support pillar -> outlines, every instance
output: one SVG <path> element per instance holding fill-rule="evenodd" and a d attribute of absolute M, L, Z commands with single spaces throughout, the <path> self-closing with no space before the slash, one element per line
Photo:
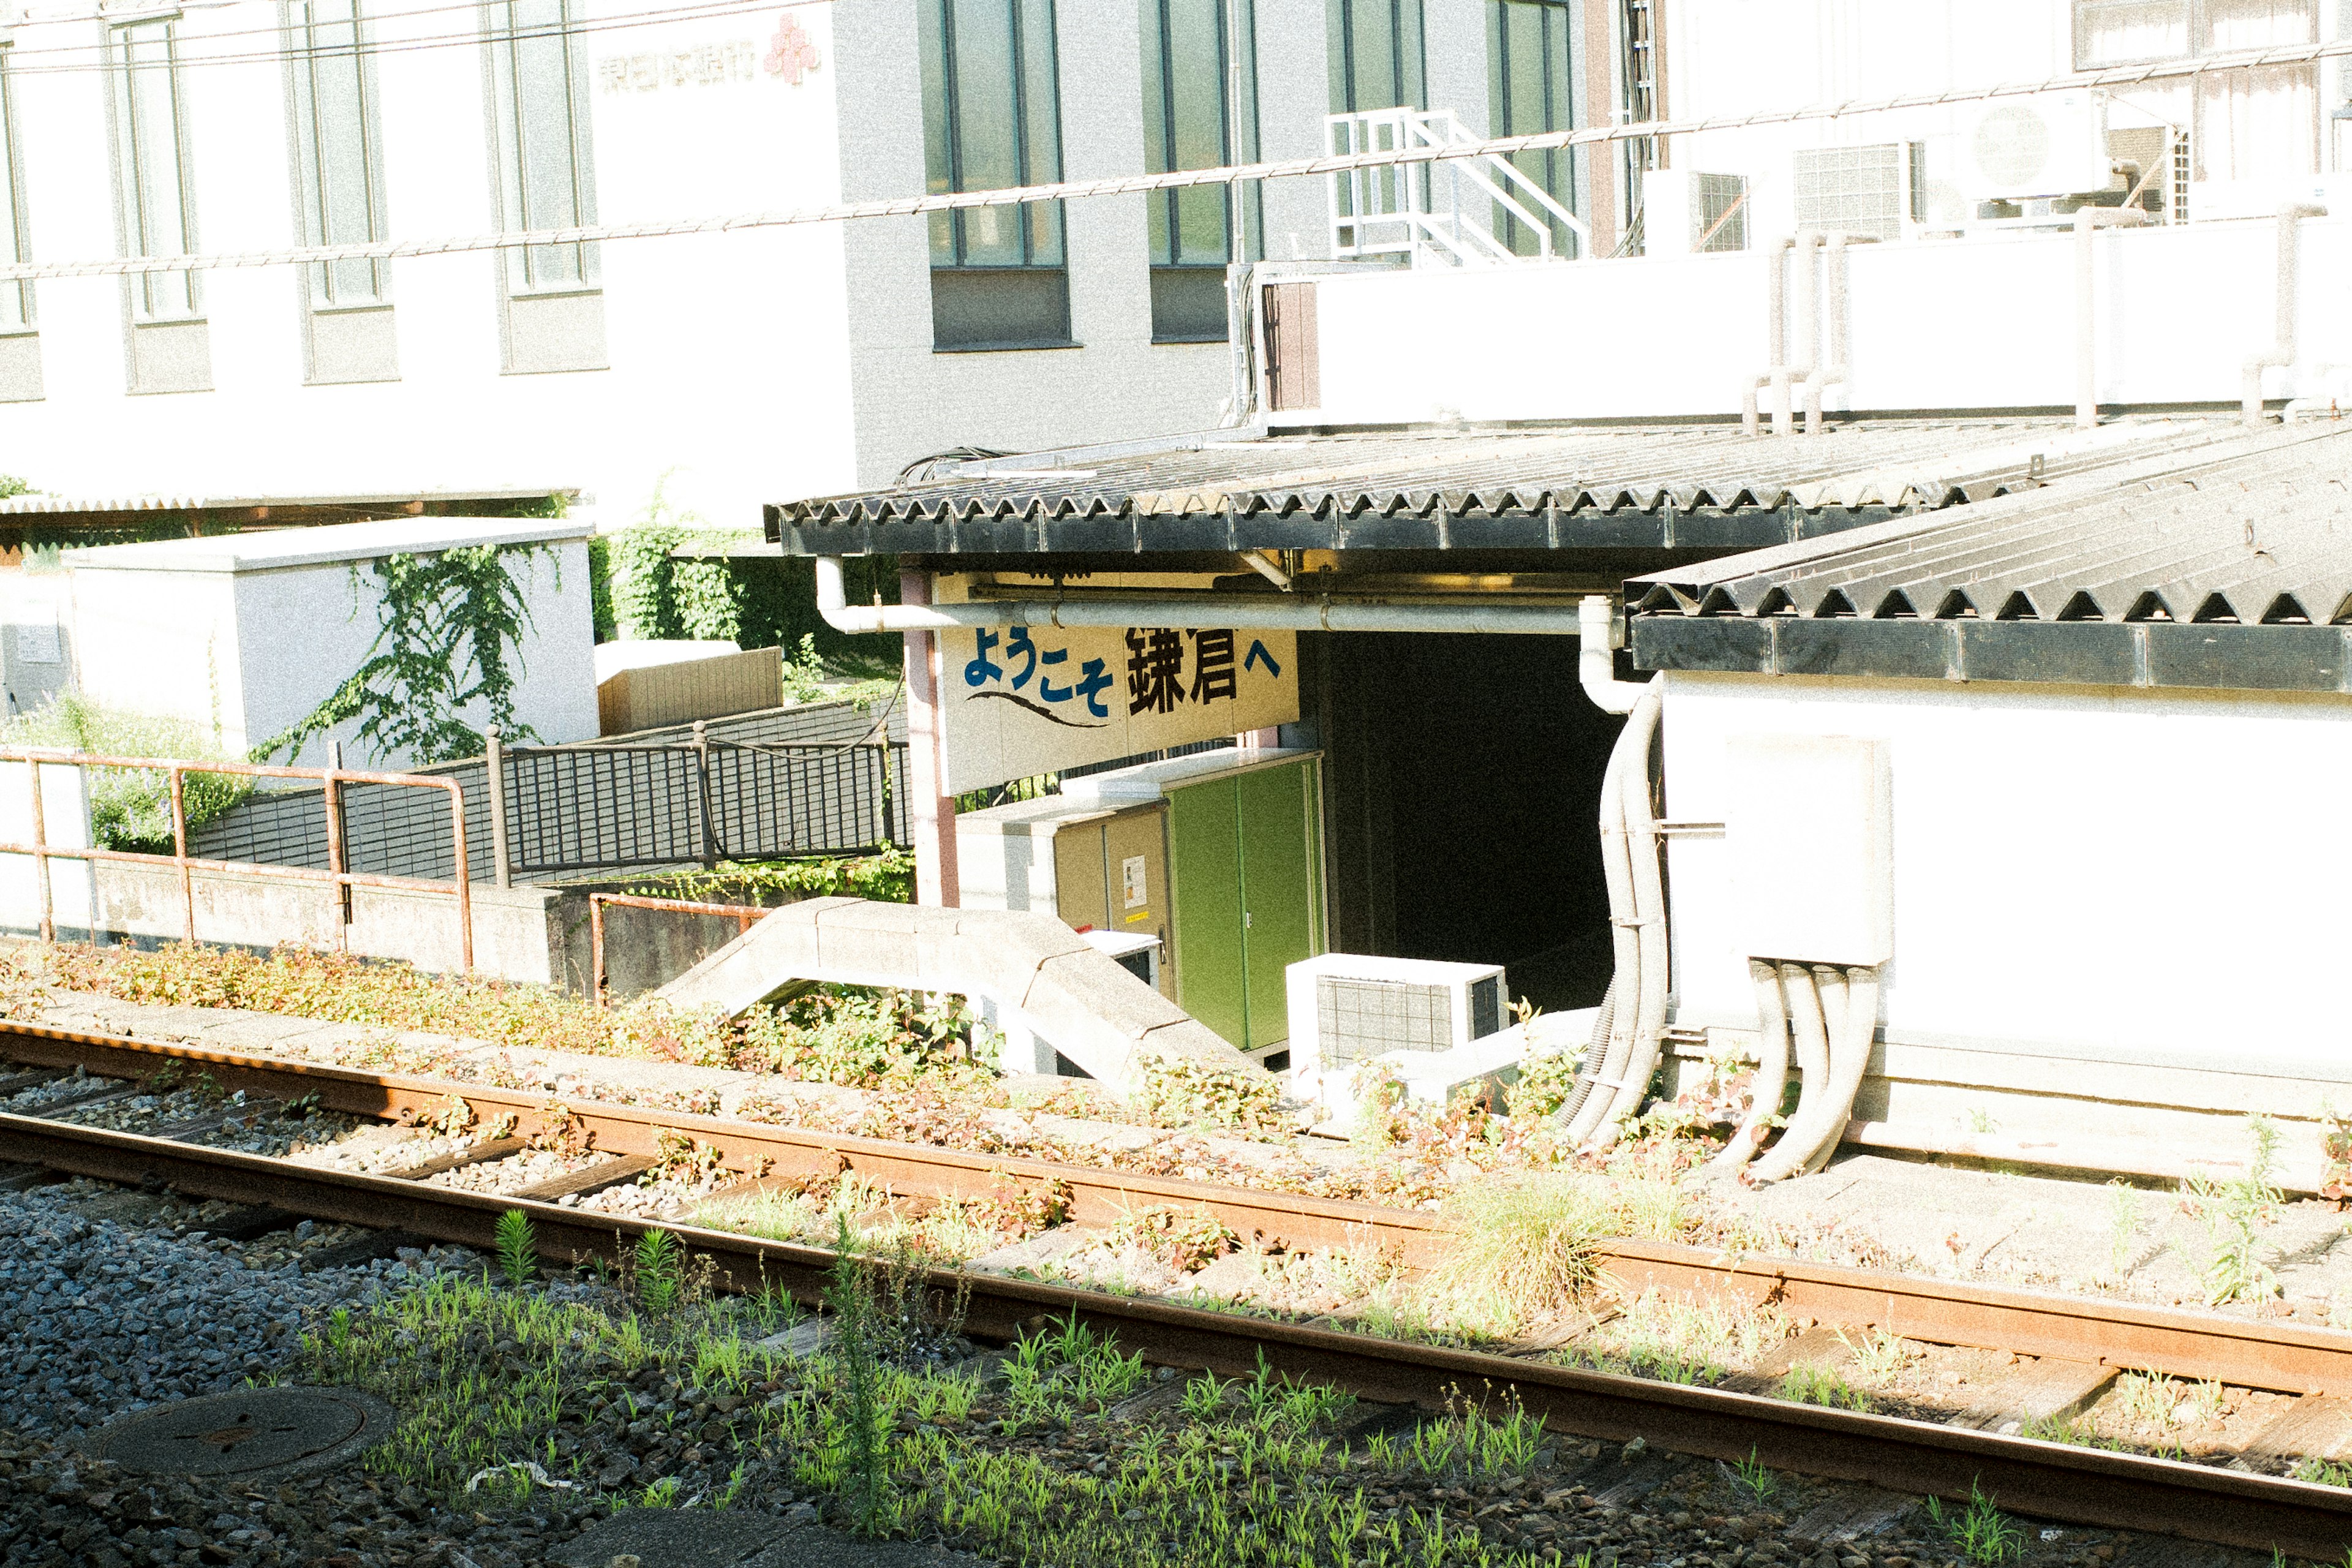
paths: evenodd
<path fill-rule="evenodd" d="M 953 800 L 944 790 L 945 763 L 940 710 L 940 647 L 930 632 L 904 632 L 908 701 L 909 834 L 917 861 L 917 903 L 930 907 L 956 907 L 960 900 Z M 900 575 L 900 602 L 907 605 L 929 604 L 929 574 L 909 570 Z"/>

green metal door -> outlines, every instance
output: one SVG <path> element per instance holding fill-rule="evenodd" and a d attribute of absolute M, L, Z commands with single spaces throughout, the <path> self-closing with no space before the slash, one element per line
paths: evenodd
<path fill-rule="evenodd" d="M 1244 773 L 1235 780 L 1242 893 L 1246 1049 L 1258 1049 L 1288 1037 L 1286 967 L 1315 954 L 1315 879 L 1310 838 L 1312 822 L 1309 766 L 1305 762 Z"/>
<path fill-rule="evenodd" d="M 1243 1046 L 1248 1035 L 1240 842 L 1237 832 L 1235 781 L 1225 778 L 1170 791 L 1171 879 L 1179 1005 L 1231 1044 Z"/>

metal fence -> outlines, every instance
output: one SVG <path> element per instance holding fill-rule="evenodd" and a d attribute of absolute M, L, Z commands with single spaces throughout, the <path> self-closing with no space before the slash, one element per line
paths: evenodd
<path fill-rule="evenodd" d="M 488 760 L 476 759 L 415 770 L 457 783 L 463 793 L 470 879 L 498 881 L 501 846 L 510 875 L 527 879 L 584 871 L 860 852 L 908 842 L 900 803 L 908 798 L 903 716 L 895 703 L 888 710 L 862 710 L 847 702 L 803 705 L 647 732 L 611 742 L 502 749 L 503 824 L 493 824 Z M 346 858 L 352 870 L 383 875 L 450 879 L 455 868 L 448 812 L 422 809 L 406 791 L 354 784 L 340 791 Z M 192 834 L 194 850 L 205 858 L 324 868 L 329 855 L 327 806 L 320 789 L 292 789 L 252 795 Z"/>

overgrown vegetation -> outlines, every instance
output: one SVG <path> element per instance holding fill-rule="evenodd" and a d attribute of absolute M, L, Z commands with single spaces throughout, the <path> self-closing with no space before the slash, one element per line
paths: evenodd
<path fill-rule="evenodd" d="M 2198 1223 L 2205 1238 L 2204 1257 L 2196 1263 L 2210 1304 L 2267 1299 L 2278 1293 L 2278 1278 L 2267 1264 L 2260 1232 L 2275 1223 L 2285 1194 L 2273 1183 L 2279 1137 L 2274 1122 L 2256 1115 L 2247 1121 L 2252 1149 L 2245 1174 L 2219 1183 L 2201 1173 L 2186 1178 L 2180 1188 L 2182 1206 Z"/>
<path fill-rule="evenodd" d="M 739 904 L 765 904 L 805 898 L 846 896 L 889 902 L 912 902 L 916 868 L 913 853 L 892 848 L 872 856 L 754 862 L 722 861 L 710 869 L 694 868 L 651 877 L 627 889 L 630 893 Z"/>
<path fill-rule="evenodd" d="M 0 744 L 52 748 L 89 753 L 199 762 L 228 760 L 215 735 L 187 721 L 133 714 L 96 703 L 76 692 L 66 692 L 0 725 Z M 173 836 L 169 773 L 145 769 L 92 768 L 85 773 L 92 837 L 101 847 L 155 853 L 172 853 Z M 190 773 L 184 775 L 183 805 L 188 828 L 192 831 L 228 809 L 250 791 L 248 779 L 218 773 Z"/>
<path fill-rule="evenodd" d="M 503 1045 L 757 1070 L 793 1079 L 867 1088 L 942 1081 L 969 1086 L 992 1083 L 989 1038 L 951 998 L 933 1006 L 911 993 L 853 990 L 815 993 L 731 1020 L 681 1012 L 649 997 L 605 1010 L 552 988 L 486 977 L 427 973 L 404 963 L 378 962 L 287 946 L 265 954 L 175 942 L 154 950 L 62 945 L 47 951 L 40 976 L 69 988 L 145 1004 L 242 1008 L 385 1028 L 447 1033 Z M 14 974 L 27 978 L 21 961 L 10 960 Z"/>
<path fill-rule="evenodd" d="M 1435 1272 L 1432 1286 L 1463 1321 L 1499 1335 L 1572 1308 L 1598 1279 L 1596 1243 L 1605 1236 L 1671 1240 L 1684 1224 L 1680 1194 L 1670 1184 L 1561 1173 L 1532 1173 L 1465 1184 L 1446 1206 L 1458 1232 L 1450 1255 Z"/>
<path fill-rule="evenodd" d="M 481 754 L 487 742 L 463 715 L 476 706 L 511 741 L 536 739 L 535 732 L 517 721 L 515 695 L 521 668 L 520 647 L 531 622 L 527 597 L 512 574 L 517 562 L 556 561 L 550 547 L 487 545 L 455 547 L 431 555 L 394 553 L 352 567 L 352 619 L 359 616 L 365 574 L 373 581 L 378 629 L 360 664 L 310 715 L 254 748 L 257 759 L 293 758 L 311 741 L 352 721 L 363 751 L 381 756 L 404 755 L 425 764 Z"/>

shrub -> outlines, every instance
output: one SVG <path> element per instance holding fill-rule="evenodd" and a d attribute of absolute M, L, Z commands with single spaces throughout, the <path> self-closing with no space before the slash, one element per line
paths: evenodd
<path fill-rule="evenodd" d="M 1278 1083 L 1273 1075 L 1255 1069 L 1241 1070 L 1174 1056 L 1153 1056 L 1143 1061 L 1139 1073 L 1139 1084 L 1130 1100 L 1134 1110 L 1154 1121 L 1171 1125 L 1204 1124 L 1252 1132 L 1275 1132 L 1286 1127 Z"/>
<path fill-rule="evenodd" d="M 0 744 L 55 748 L 93 753 L 191 761 L 226 761 L 219 746 L 193 722 L 130 713 L 99 704 L 69 691 L 0 725 Z M 168 773 L 144 769 L 92 768 L 87 772 L 91 832 L 100 847 L 121 850 L 171 853 L 173 837 Z M 182 803 L 190 830 L 220 815 L 249 792 L 250 781 L 233 775 L 194 773 L 185 774 Z"/>

